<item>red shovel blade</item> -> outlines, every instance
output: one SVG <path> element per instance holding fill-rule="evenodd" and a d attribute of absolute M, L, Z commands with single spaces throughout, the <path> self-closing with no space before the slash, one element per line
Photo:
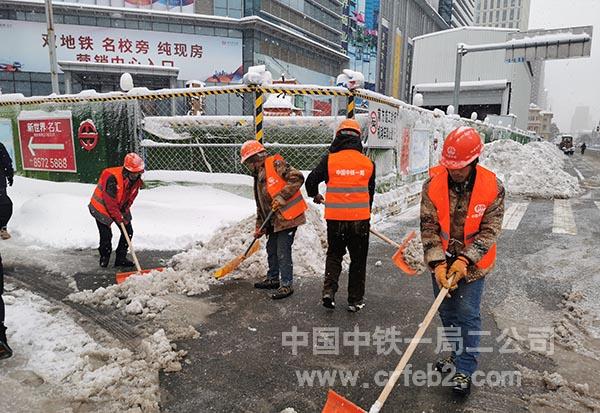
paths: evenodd
<path fill-rule="evenodd" d="M 367 413 L 366 411 L 349 401 L 332 390 L 329 390 L 327 400 L 325 405 L 321 413 Z"/>
<path fill-rule="evenodd" d="M 403 241 L 399 248 L 393 256 L 392 259 L 396 266 L 404 272 L 409 275 L 416 275 L 416 270 L 409 266 L 406 262 L 404 258 L 404 252 L 407 247 L 409 242 L 416 236 L 416 231 L 411 231 L 406 237 Z"/>
<path fill-rule="evenodd" d="M 144 275 L 149 273 L 153 271 L 163 271 L 165 267 L 160 267 L 158 268 L 142 270 L 141 272 L 135 271 L 117 273 L 116 276 L 116 283 L 119 284 L 123 283 L 128 278 L 133 275 Z"/>

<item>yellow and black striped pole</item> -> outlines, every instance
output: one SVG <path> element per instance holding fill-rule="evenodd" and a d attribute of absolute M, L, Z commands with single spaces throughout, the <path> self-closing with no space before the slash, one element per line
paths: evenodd
<path fill-rule="evenodd" d="M 263 104 L 264 96 L 262 91 L 255 91 L 255 109 L 254 113 L 255 131 L 255 139 L 261 143 L 263 143 L 263 137 L 264 133 L 263 126 Z"/>
<path fill-rule="evenodd" d="M 354 95 L 350 95 L 347 99 L 347 118 L 354 118 L 355 114 L 355 97 Z"/>

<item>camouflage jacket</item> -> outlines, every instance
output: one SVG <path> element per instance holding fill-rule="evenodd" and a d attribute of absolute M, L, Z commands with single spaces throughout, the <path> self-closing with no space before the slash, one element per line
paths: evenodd
<path fill-rule="evenodd" d="M 448 253 L 455 257 L 461 255 L 466 257 L 473 263 L 478 262 L 496 242 L 501 230 L 503 220 L 505 191 L 501 181 L 497 179 L 498 195 L 496 199 L 484 213 L 480 226 L 480 231 L 475 237 L 473 243 L 467 247 L 463 244 L 464 236 L 464 224 L 474 182 L 475 174 L 473 174 L 465 184 L 460 187 L 449 183 L 450 221 L 450 240 L 448 248 Z M 437 211 L 428 193 L 430 178 L 423 184 L 420 216 L 421 236 L 423 245 L 425 262 L 431 270 L 437 262 L 447 259 L 443 250 L 440 235 L 440 228 Z M 469 265 L 466 280 L 470 282 L 482 278 L 494 268 L 478 269 L 473 265 Z"/>
<path fill-rule="evenodd" d="M 277 195 L 281 204 L 285 205 L 287 200 L 291 198 L 302 186 L 304 182 L 304 177 L 301 172 L 292 167 L 283 160 L 275 160 L 274 165 L 277 172 L 288 184 Z M 266 171 L 264 165 L 259 168 L 254 180 L 254 191 L 257 208 L 257 213 L 256 228 L 260 227 L 271 209 L 272 199 L 267 190 L 266 183 Z M 266 227 L 267 233 L 277 232 L 296 227 L 306 222 L 305 213 L 291 220 L 287 220 L 282 216 L 280 212 L 276 212 L 272 218 L 270 223 Z"/>

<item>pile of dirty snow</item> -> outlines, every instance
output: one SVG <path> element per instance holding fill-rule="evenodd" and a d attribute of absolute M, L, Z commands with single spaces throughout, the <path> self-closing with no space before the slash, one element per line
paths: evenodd
<path fill-rule="evenodd" d="M 508 193 L 539 198 L 572 198 L 581 192 L 578 179 L 563 170 L 564 162 L 564 155 L 555 145 L 548 142 L 534 142 L 524 145 L 508 139 L 495 141 L 486 145 L 480 160 L 482 165 L 494 171 L 503 182 Z"/>
<path fill-rule="evenodd" d="M 177 371 L 181 369 L 180 359 L 185 356 L 185 351 L 176 351 L 162 329 L 142 340 L 136 352 L 113 345 L 103 345 L 90 336 L 60 307 L 28 291 L 8 285 L 6 296 L 6 322 L 8 339 L 15 353 L 13 358 L 3 361 L 0 385 L 5 390 L 0 400 L 0 411 L 20 411 L 23 400 L 28 400 L 30 411 L 92 411 L 101 412 L 130 411 L 159 412 L 160 399 L 158 373 L 162 368 L 166 371 Z M 43 389 L 51 389 L 51 396 L 46 395 Z M 60 405 L 60 409 L 54 410 L 53 404 Z"/>
<path fill-rule="evenodd" d="M 196 295 L 206 291 L 211 284 L 223 282 L 214 278 L 214 271 L 245 251 L 255 229 L 255 217 L 249 217 L 236 224 L 220 229 L 209 241 L 200 243 L 185 252 L 175 255 L 169 263 L 170 267 L 161 272 L 154 271 L 147 275 L 130 277 L 125 283 L 99 288 L 95 291 L 87 290 L 69 295 L 70 300 L 91 305 L 115 306 L 124 312 L 152 319 L 168 305 L 167 301 L 160 297 L 172 293 Z M 311 205 L 306 213 L 307 223 L 297 229 L 293 246 L 294 276 L 321 276 L 324 271 L 326 244 L 326 229 L 325 222 L 315 207 Z M 242 263 L 238 269 L 226 276 L 223 280 L 243 278 L 255 279 L 265 277 L 267 270 L 267 260 L 265 248 L 266 239 L 262 238 L 260 250 Z"/>

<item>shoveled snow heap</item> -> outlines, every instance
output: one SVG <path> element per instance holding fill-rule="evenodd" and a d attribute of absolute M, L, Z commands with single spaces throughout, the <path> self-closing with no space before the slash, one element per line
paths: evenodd
<path fill-rule="evenodd" d="M 170 268 L 162 272 L 153 272 L 144 276 L 132 276 L 124 283 L 94 290 L 87 290 L 69 295 L 69 299 L 78 302 L 95 305 L 114 306 L 129 314 L 135 314 L 152 319 L 168 305 L 167 301 L 159 297 L 172 293 L 196 295 L 208 290 L 209 285 L 222 282 L 214 279 L 215 270 L 245 251 L 255 228 L 255 216 L 218 231 L 207 243 L 200 243 L 189 250 L 174 256 L 169 264 Z M 324 270 L 326 239 L 326 231 L 325 222 L 315 207 L 311 206 L 306 213 L 307 223 L 298 228 L 293 246 L 294 276 L 321 276 Z M 263 278 L 267 271 L 266 251 L 263 244 L 258 252 L 243 262 L 237 270 L 226 276 L 225 280 L 233 278 Z M 262 244 L 266 242 L 263 237 Z"/>
<path fill-rule="evenodd" d="M 481 164 L 495 172 L 503 182 L 508 193 L 539 198 L 570 198 L 579 194 L 581 189 L 577 178 L 563 171 L 565 155 L 553 144 L 548 142 L 534 142 L 524 145 L 511 140 L 499 140 L 485 145 L 481 160 Z"/>
<path fill-rule="evenodd" d="M 175 351 L 162 328 L 140 342 L 139 349 L 135 353 L 128 349 L 98 343 L 76 324 L 62 308 L 28 291 L 17 289 L 8 284 L 6 293 L 8 338 L 16 352 L 13 358 L 3 362 L 0 385 L 4 390 L 0 399 L 0 411 L 72 411 L 68 405 L 79 405 L 78 411 L 113 412 L 117 411 L 158 412 L 160 400 L 158 370 L 178 371 L 182 368 L 179 360 L 185 355 L 185 351 Z M 52 392 L 51 399 L 62 402 L 62 408 L 57 410 L 44 405 L 45 399 L 41 392 L 32 392 L 28 384 L 42 384 Z M 29 409 L 20 410 L 25 399 L 30 403 Z"/>

